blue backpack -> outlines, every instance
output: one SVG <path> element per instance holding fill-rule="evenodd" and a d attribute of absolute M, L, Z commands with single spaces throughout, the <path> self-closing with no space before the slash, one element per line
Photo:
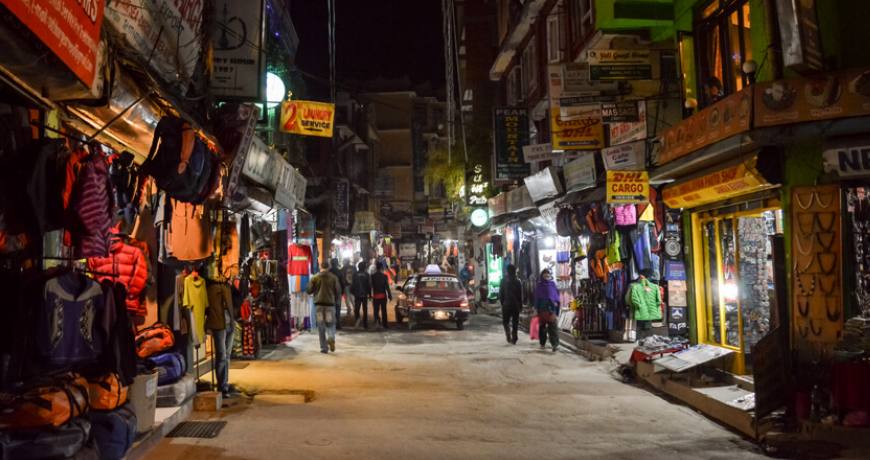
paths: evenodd
<path fill-rule="evenodd" d="M 101 460 L 122 460 L 134 442 L 137 432 L 137 417 L 128 404 L 112 411 L 104 412 L 91 412 L 88 416 L 91 422 L 91 434 L 99 449 Z"/>
<path fill-rule="evenodd" d="M 186 371 L 185 360 L 181 354 L 173 352 L 169 352 L 148 358 L 158 371 L 158 385 L 160 386 L 175 383 L 183 376 Z"/>

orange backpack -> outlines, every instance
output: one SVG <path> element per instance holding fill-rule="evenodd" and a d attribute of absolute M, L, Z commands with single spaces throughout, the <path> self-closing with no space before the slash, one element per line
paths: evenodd
<path fill-rule="evenodd" d="M 158 323 L 139 331 L 135 339 L 137 356 L 142 359 L 147 358 L 155 354 L 168 350 L 174 346 L 174 337 L 172 331 L 164 325 Z"/>
<path fill-rule="evenodd" d="M 122 385 L 117 375 L 113 373 L 108 373 L 95 378 L 88 379 L 88 391 L 90 408 L 94 410 L 106 411 L 113 410 L 122 405 L 126 402 L 128 393 L 128 387 Z"/>
<path fill-rule="evenodd" d="M 71 373 L 48 379 L 5 402 L 0 410 L 0 429 L 20 429 L 37 428 L 51 426 L 58 427 L 83 414 L 88 410 L 88 398 L 87 381 L 78 374 Z"/>

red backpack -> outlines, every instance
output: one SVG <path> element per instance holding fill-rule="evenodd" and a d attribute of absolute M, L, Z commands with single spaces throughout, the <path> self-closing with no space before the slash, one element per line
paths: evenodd
<path fill-rule="evenodd" d="M 153 326 L 140 330 L 135 339 L 137 356 L 142 359 L 147 358 L 155 354 L 168 350 L 174 346 L 174 336 L 171 330 L 163 324 L 157 323 Z"/>

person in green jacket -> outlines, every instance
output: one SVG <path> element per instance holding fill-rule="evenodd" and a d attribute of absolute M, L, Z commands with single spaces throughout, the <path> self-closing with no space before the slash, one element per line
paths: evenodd
<path fill-rule="evenodd" d="M 321 349 L 321 353 L 327 354 L 327 344 L 329 351 L 335 352 L 336 316 L 336 305 L 341 296 L 341 282 L 335 275 L 330 272 L 330 263 L 327 261 L 322 264 L 322 270 L 310 280 L 307 290 L 308 295 L 314 295 L 315 312 Z"/>
<path fill-rule="evenodd" d="M 662 304 L 661 293 L 658 284 L 652 282 L 648 279 L 652 274 L 652 270 L 643 269 L 638 280 L 630 285 L 628 296 L 637 325 L 637 341 L 648 336 L 652 321 L 662 321 L 661 302 Z"/>

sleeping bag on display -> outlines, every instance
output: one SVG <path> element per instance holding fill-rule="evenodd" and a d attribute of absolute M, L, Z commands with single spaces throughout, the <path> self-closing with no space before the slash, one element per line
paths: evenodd
<path fill-rule="evenodd" d="M 91 423 L 83 418 L 78 418 L 60 427 L 48 429 L 0 432 L 0 460 L 37 460 L 63 458 L 71 458 L 80 452 L 90 438 L 91 430 Z"/>
<path fill-rule="evenodd" d="M 186 370 L 185 362 L 184 358 L 180 353 L 170 352 L 150 357 L 148 360 L 158 372 L 158 385 L 165 385 L 177 382 L 184 374 Z"/>
<path fill-rule="evenodd" d="M 157 393 L 157 407 L 176 407 L 181 405 L 196 394 L 196 379 L 191 375 L 184 375 L 181 379 L 176 382 L 171 384 L 158 386 Z"/>
<path fill-rule="evenodd" d="M 95 442 L 98 446 L 101 460 L 122 460 L 135 440 L 137 429 L 137 419 L 132 409 L 125 405 L 115 410 L 106 412 L 91 412 L 88 417 L 91 423 L 91 433 Z"/>

